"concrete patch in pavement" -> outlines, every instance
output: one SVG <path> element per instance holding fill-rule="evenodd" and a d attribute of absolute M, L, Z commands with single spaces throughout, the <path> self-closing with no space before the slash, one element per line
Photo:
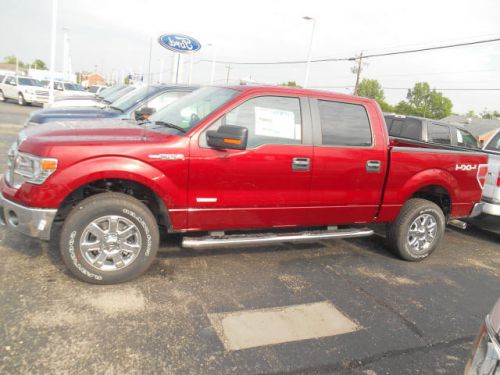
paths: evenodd
<path fill-rule="evenodd" d="M 265 309 L 209 314 L 209 318 L 223 344 L 228 351 L 232 351 L 262 346 L 344 334 L 360 330 L 362 327 L 344 315 L 329 301 L 315 303 L 296 305 Z"/>

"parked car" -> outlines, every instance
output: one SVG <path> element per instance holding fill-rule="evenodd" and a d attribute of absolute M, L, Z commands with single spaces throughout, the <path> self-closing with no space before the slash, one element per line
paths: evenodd
<path fill-rule="evenodd" d="M 87 92 L 94 93 L 92 94 L 97 95 L 102 91 L 107 88 L 107 86 L 101 85 L 93 85 L 88 87 Z"/>
<path fill-rule="evenodd" d="M 464 375 L 500 375 L 500 298 L 499 298 L 492 310 L 485 318 L 481 327 L 478 335 L 473 346 L 472 355 L 465 367 Z"/>
<path fill-rule="evenodd" d="M 94 107 L 103 108 L 109 105 L 127 94 L 132 91 L 139 88 L 135 86 L 129 86 L 121 85 L 115 90 L 104 90 L 98 95 L 93 97 L 85 96 L 78 96 L 64 97 L 56 98 L 53 103 L 44 104 L 44 108 L 79 107 Z"/>
<path fill-rule="evenodd" d="M 144 116 L 162 108 L 182 96 L 192 91 L 195 88 L 189 87 L 172 86 L 162 85 L 149 85 L 132 91 L 115 101 L 110 105 L 104 108 L 88 107 L 75 107 L 49 108 L 37 111 L 31 113 L 27 120 L 26 125 L 30 126 L 43 124 L 54 121 L 63 121 L 93 119 L 99 118 L 142 119 Z M 145 110 L 144 114 L 141 110 Z"/>
<path fill-rule="evenodd" d="M 490 215 L 500 216 L 500 128 L 493 137 L 488 142 L 483 149 L 489 155 L 488 168 L 488 173 L 482 199 L 484 203 L 483 212 Z"/>
<path fill-rule="evenodd" d="M 480 148 L 478 140 L 469 132 L 463 127 L 436 120 L 428 119 L 419 117 L 390 114 L 384 114 L 387 128 L 390 136 L 398 138 L 409 139 L 445 145 L 462 147 L 476 149 Z"/>
<path fill-rule="evenodd" d="M 8 99 L 16 100 L 19 105 L 28 105 L 32 103 L 43 103 L 48 102 L 49 92 L 43 85 L 41 81 L 30 77 L 10 75 L 5 75 L 2 82 L 0 80 L 0 101 L 4 101 Z"/>
<path fill-rule="evenodd" d="M 95 94 L 87 92 L 79 83 L 68 82 L 56 80 L 54 82 L 54 97 L 65 97 L 76 96 L 86 96 L 91 97 Z M 50 88 L 50 80 L 47 87 Z"/>
<path fill-rule="evenodd" d="M 73 274 L 84 281 L 101 284 L 111 284 L 136 278 L 148 268 L 158 251 L 160 232 L 184 234 L 183 246 L 188 248 L 231 247 L 297 241 L 370 236 L 374 231 L 359 224 L 388 223 L 388 244 L 401 258 L 410 261 L 419 261 L 430 255 L 441 243 L 447 219 L 476 215 L 479 210 L 487 158 L 485 154 L 471 151 L 412 147 L 391 147 L 382 114 L 375 100 L 327 92 L 278 87 L 238 86 L 234 87 L 205 87 L 183 97 L 151 116 L 147 124 L 139 126 L 130 121 L 108 124 L 102 121 L 58 122 L 24 129 L 9 151 L 8 169 L 0 183 L 0 212 L 7 227 L 41 239 L 49 240 L 55 219 L 64 225 L 59 236 L 62 258 Z M 281 228 L 290 232 L 274 231 Z"/>

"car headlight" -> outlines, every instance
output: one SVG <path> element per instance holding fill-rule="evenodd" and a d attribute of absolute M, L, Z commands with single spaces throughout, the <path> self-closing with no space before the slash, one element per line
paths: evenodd
<path fill-rule="evenodd" d="M 57 159 L 51 158 L 43 158 L 28 154 L 19 152 L 16 156 L 13 165 L 10 167 L 13 168 L 12 179 L 11 183 L 13 187 L 17 188 L 26 182 L 38 185 L 43 184 L 51 174 L 55 172 L 57 168 Z"/>
<path fill-rule="evenodd" d="M 479 334 L 474 346 L 472 357 L 467 366 L 465 372 L 466 375 L 500 375 L 500 347 L 499 336 L 493 329 L 489 316 L 487 316 L 482 326 Z"/>

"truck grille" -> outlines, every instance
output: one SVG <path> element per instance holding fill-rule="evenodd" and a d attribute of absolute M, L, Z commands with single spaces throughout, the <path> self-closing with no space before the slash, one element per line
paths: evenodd
<path fill-rule="evenodd" d="M 49 93 L 45 91 L 35 91 L 35 94 L 38 96 L 47 96 L 48 98 L 49 94 Z"/>
<path fill-rule="evenodd" d="M 7 171 L 5 175 L 5 180 L 8 184 L 12 186 L 14 170 L 14 165 L 16 157 L 17 151 L 17 145 L 15 142 L 10 148 L 7 155 Z"/>

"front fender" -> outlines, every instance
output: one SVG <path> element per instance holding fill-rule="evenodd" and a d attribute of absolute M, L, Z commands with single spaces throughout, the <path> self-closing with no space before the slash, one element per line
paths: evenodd
<path fill-rule="evenodd" d="M 176 163 L 186 163 L 186 161 L 175 161 L 167 166 L 182 176 L 168 176 L 160 169 L 146 162 L 134 158 L 119 156 L 106 156 L 87 159 L 68 166 L 64 166 L 48 179 L 44 184 L 39 186 L 27 184 L 17 192 L 18 201 L 30 202 L 30 206 L 37 207 L 43 207 L 58 208 L 67 196 L 80 187 L 94 181 L 106 179 L 120 179 L 129 180 L 143 185 L 151 189 L 164 203 L 167 208 L 177 207 L 184 204 L 186 199 L 186 178 L 187 172 L 182 172 L 187 166 L 172 165 Z"/>

